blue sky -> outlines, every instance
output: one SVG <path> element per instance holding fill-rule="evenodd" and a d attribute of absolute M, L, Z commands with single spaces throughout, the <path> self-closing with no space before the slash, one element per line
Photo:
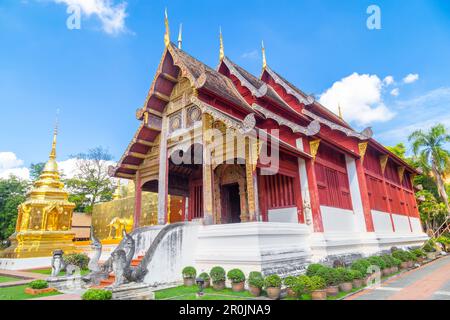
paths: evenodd
<path fill-rule="evenodd" d="M 14 153 L 17 162 L 2 165 L 19 167 L 46 160 L 48 154 L 56 111 L 60 109 L 59 159 L 64 160 L 75 154 L 96 146 L 104 146 L 118 160 L 135 132 L 138 123 L 134 116 L 135 110 L 143 104 L 163 51 L 163 11 L 168 8 L 172 39 L 176 41 L 179 23 L 183 23 L 183 49 L 212 67 L 218 63 L 218 28 L 222 26 L 227 56 L 258 76 L 261 70 L 260 43 L 264 39 L 269 65 L 304 91 L 313 93 L 333 110 L 340 103 L 346 118 L 359 130 L 370 124 L 381 142 L 388 145 L 405 140 L 408 133 L 417 128 L 427 127 L 440 121 L 450 127 L 450 1 L 366 1 L 362 0 L 330 1 L 205 1 L 83 0 L 81 30 L 69 30 L 66 26 L 68 4 L 77 3 L 81 0 L 1 0 L 0 9 L 0 152 Z M 381 10 L 381 30 L 369 30 L 366 26 L 367 6 L 377 4 Z M 404 78 L 409 75 L 410 82 L 405 84 Z"/>

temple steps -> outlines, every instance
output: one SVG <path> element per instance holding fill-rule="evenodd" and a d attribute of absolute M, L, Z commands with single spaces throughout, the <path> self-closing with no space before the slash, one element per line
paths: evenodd
<path fill-rule="evenodd" d="M 113 272 L 112 271 L 107 279 L 105 279 L 101 280 L 99 285 L 95 286 L 94 286 L 91 288 L 101 289 L 112 285 L 115 281 L 115 276 Z M 131 266 L 134 267 L 138 266 L 141 262 L 144 257 L 145 256 L 138 256 L 137 258 L 132 260 L 131 262 Z"/>

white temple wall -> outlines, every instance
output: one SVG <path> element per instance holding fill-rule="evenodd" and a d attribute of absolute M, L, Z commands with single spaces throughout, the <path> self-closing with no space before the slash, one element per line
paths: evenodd
<path fill-rule="evenodd" d="M 298 220 L 297 207 L 292 207 L 288 208 L 272 209 L 268 210 L 268 221 L 271 222 L 292 223 L 296 223 L 300 222 Z"/>
<path fill-rule="evenodd" d="M 418 218 L 410 217 L 411 224 L 413 232 L 414 233 L 423 233 L 423 230 L 420 219 Z"/>
<path fill-rule="evenodd" d="M 404 215 L 394 214 L 392 214 L 393 222 L 394 220 L 395 232 L 398 233 L 411 233 L 411 231 L 409 223 L 408 216 Z"/>
<path fill-rule="evenodd" d="M 352 202 L 353 211 L 355 216 L 355 229 L 358 231 L 363 232 L 367 231 L 365 222 L 364 211 L 361 197 L 361 193 L 359 183 L 356 166 L 355 159 L 346 155 L 346 163 L 350 190 Z"/>
<path fill-rule="evenodd" d="M 393 233 L 392 223 L 391 221 L 390 214 L 385 212 L 374 210 L 371 211 L 374 227 L 375 232 L 380 233 Z"/>
<path fill-rule="evenodd" d="M 332 207 L 325 206 L 321 206 L 321 212 L 323 225 L 325 233 L 334 232 L 345 233 L 352 232 L 350 233 L 356 232 L 355 220 L 355 216 L 353 211 Z"/>

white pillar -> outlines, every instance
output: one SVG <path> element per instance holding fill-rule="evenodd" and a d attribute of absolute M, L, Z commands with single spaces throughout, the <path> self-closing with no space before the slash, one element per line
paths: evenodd
<path fill-rule="evenodd" d="M 355 161 L 352 157 L 346 156 L 346 164 L 348 177 L 353 209 L 355 217 L 355 231 L 361 232 L 365 232 L 366 230 L 365 220 L 364 213 L 359 184 Z"/>
<path fill-rule="evenodd" d="M 168 125 L 168 118 L 164 115 L 162 122 L 162 128 L 160 136 L 160 150 L 159 169 L 158 192 L 158 225 L 165 225 L 165 218 L 167 214 L 168 182 L 168 162 L 167 147 Z"/>

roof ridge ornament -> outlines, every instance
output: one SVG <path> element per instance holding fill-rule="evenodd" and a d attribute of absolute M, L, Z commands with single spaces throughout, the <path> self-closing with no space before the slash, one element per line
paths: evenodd
<path fill-rule="evenodd" d="M 182 24 L 181 22 L 179 28 L 178 43 L 178 49 L 180 49 L 181 51 L 182 47 Z"/>
<path fill-rule="evenodd" d="M 54 131 L 53 139 L 52 144 L 52 148 L 50 153 L 49 158 L 55 160 L 56 158 L 56 149 L 58 130 L 58 121 L 59 109 L 57 109 L 56 116 Z"/>
<path fill-rule="evenodd" d="M 221 62 L 224 58 L 225 57 L 224 50 L 223 40 L 222 31 L 221 27 L 220 26 L 219 31 L 220 46 L 219 57 L 219 58 Z"/>
<path fill-rule="evenodd" d="M 340 119 L 343 120 L 344 120 L 343 117 L 342 109 L 340 103 L 338 103 L 338 114 Z"/>
<path fill-rule="evenodd" d="M 170 43 L 170 35 L 169 24 L 168 17 L 167 8 L 165 8 L 165 27 L 164 42 L 166 47 L 168 47 Z"/>
<path fill-rule="evenodd" d="M 262 40 L 262 67 L 264 71 L 267 67 L 267 64 L 265 50 L 264 41 Z"/>

